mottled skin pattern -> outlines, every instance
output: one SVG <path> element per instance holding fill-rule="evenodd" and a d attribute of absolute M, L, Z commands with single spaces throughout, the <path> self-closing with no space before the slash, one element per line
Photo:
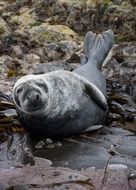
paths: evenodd
<path fill-rule="evenodd" d="M 29 133 L 34 135 L 53 138 L 60 137 L 65 137 L 80 133 L 84 130 L 91 126 L 103 124 L 106 116 L 107 110 L 107 104 L 105 96 L 106 94 L 106 83 L 104 78 L 100 70 L 102 64 L 104 60 L 112 46 L 114 36 L 112 31 L 106 31 L 101 35 L 97 35 L 91 32 L 88 32 L 85 38 L 84 53 L 87 61 L 77 69 L 73 72 L 65 71 L 54 71 L 46 74 L 40 75 L 29 75 L 25 76 L 18 80 L 14 87 L 13 94 L 13 99 L 17 110 L 18 116 L 23 126 Z"/>

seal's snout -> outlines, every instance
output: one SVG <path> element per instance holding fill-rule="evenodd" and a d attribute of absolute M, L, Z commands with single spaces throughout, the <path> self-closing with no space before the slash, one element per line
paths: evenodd
<path fill-rule="evenodd" d="M 30 103 L 38 103 L 36 102 L 40 101 L 40 95 L 37 93 L 29 95 L 28 96 L 27 98 Z"/>
<path fill-rule="evenodd" d="M 36 107 L 40 106 L 42 101 L 41 98 L 40 94 L 38 92 L 34 92 L 34 93 L 28 95 L 27 98 L 28 104 L 32 106 L 32 107 Z"/>

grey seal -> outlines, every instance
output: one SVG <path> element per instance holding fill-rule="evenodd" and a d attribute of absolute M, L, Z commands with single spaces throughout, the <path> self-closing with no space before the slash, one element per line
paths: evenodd
<path fill-rule="evenodd" d="M 100 70 L 103 62 L 112 46 L 114 38 L 114 33 L 110 30 L 105 32 L 97 35 L 91 31 L 87 33 L 85 37 L 84 48 L 84 58 L 80 67 L 73 71 L 73 72 L 61 70 L 49 72 L 49 73 L 38 75 L 27 75 L 21 78 L 15 83 L 13 91 L 13 100 L 20 120 L 23 126 L 30 134 L 49 138 L 66 137 L 78 134 L 84 131 L 90 131 L 99 128 L 104 123 L 108 108 L 107 104 L 106 95 L 106 84 L 105 79 Z"/>

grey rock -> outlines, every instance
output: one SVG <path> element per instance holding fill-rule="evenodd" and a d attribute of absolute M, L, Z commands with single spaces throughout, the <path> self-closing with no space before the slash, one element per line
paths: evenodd
<path fill-rule="evenodd" d="M 40 57 L 38 55 L 34 54 L 27 54 L 24 56 L 24 60 L 28 63 L 31 64 L 35 64 L 40 62 Z"/>
<path fill-rule="evenodd" d="M 23 56 L 23 52 L 20 46 L 18 45 L 12 45 L 12 52 L 14 55 L 14 56 L 18 58 L 22 58 Z"/>
<path fill-rule="evenodd" d="M 53 62 L 45 63 L 41 63 L 37 64 L 37 66 L 34 72 L 34 74 L 42 74 L 47 73 L 52 71 L 61 70 L 67 70 L 72 71 L 80 65 L 78 64 L 72 63 L 70 64 L 65 62 L 55 61 Z"/>

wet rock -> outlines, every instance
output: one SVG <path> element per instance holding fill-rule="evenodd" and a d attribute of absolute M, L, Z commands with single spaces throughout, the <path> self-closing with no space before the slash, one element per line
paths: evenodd
<path fill-rule="evenodd" d="M 128 190 L 128 181 L 127 183 L 128 175 L 128 169 L 126 165 L 120 164 L 110 164 L 108 167 L 106 172 L 108 173 L 106 175 L 107 179 L 105 182 L 104 189 L 107 190 L 112 189 L 117 190 L 121 189 L 126 190 Z"/>
<path fill-rule="evenodd" d="M 126 165 L 130 168 L 135 168 L 136 169 L 135 165 L 136 159 L 135 158 L 122 155 L 115 155 L 111 157 L 109 164 L 114 164 L 112 163 L 117 164 L 122 164 Z"/>
<path fill-rule="evenodd" d="M 136 162 L 135 155 L 136 151 L 135 150 L 136 137 L 135 137 L 134 133 L 128 131 L 120 128 L 104 128 L 101 130 L 105 130 L 105 132 L 98 134 L 99 133 L 93 134 L 88 134 L 66 139 L 58 142 L 62 146 L 57 146 L 57 142 L 48 144 L 52 146 L 47 146 L 44 140 L 38 142 L 34 139 L 29 139 L 29 141 L 25 144 L 24 148 L 29 146 L 30 154 L 37 157 L 44 158 L 48 159 L 52 161 L 54 166 L 60 166 L 64 167 L 65 166 L 69 167 L 73 169 L 79 169 L 86 168 L 91 166 L 95 166 L 97 168 L 104 168 L 107 162 L 114 164 L 124 164 L 131 168 L 136 168 L 135 163 Z M 22 155 L 24 156 L 19 158 L 24 160 L 26 155 Z M 114 154 L 111 153 L 114 152 Z M 16 157 L 16 155 L 13 156 Z"/>
<path fill-rule="evenodd" d="M 104 166 L 109 156 L 109 155 L 103 148 L 95 146 L 90 144 L 80 143 L 69 143 L 71 142 L 63 144 L 63 146 L 57 147 L 52 150 L 52 148 L 45 149 L 44 152 L 42 149 L 42 153 L 39 149 L 36 153 L 35 156 L 39 155 L 40 156 L 41 154 L 47 156 L 49 160 L 53 161 L 53 165 L 56 166 L 65 166 L 65 164 L 69 167 L 74 169 L 78 169 L 85 168 L 91 166 L 97 165 L 98 168 L 101 168 L 103 164 Z M 79 149 L 82 153 L 80 156 L 79 151 Z M 47 155 L 48 153 L 48 157 Z"/>
<path fill-rule="evenodd" d="M 120 154 L 129 156 L 136 157 L 136 149 L 135 151 L 136 140 L 134 139 L 132 139 L 128 137 L 126 137 L 125 141 L 123 138 L 122 140 L 119 144 L 119 145 L 116 149 Z"/>
<path fill-rule="evenodd" d="M 108 132 L 111 134 L 116 135 L 116 136 L 119 135 L 124 136 L 133 135 L 135 134 L 127 130 L 125 130 L 121 128 L 117 128 L 111 127 L 113 128 L 110 128 Z M 108 129 L 107 128 L 107 130 L 108 130 Z M 112 138 L 111 139 L 112 141 Z"/>

